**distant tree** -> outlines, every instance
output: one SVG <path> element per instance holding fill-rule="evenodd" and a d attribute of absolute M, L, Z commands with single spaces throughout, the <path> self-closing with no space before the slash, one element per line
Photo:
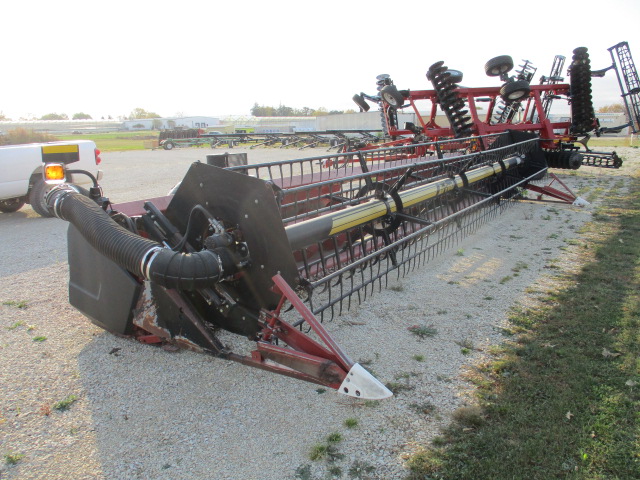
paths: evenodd
<path fill-rule="evenodd" d="M 162 117 L 158 114 L 154 112 L 149 112 L 141 108 L 135 108 L 130 114 L 128 118 L 129 120 L 140 119 L 145 119 L 160 118 Z"/>
<path fill-rule="evenodd" d="M 75 113 L 72 117 L 73 120 L 79 120 L 92 119 L 92 117 L 88 114 L 81 112 L 77 113 Z"/>
<path fill-rule="evenodd" d="M 0 121 L 10 121 L 11 119 L 6 117 L 3 113 L 4 112 L 0 111 Z"/>
<path fill-rule="evenodd" d="M 42 120 L 68 120 L 68 116 L 65 114 L 50 113 L 45 115 L 44 115 L 39 119 Z"/>
<path fill-rule="evenodd" d="M 276 116 L 282 117 L 289 116 L 293 116 L 294 114 L 294 109 L 290 107 L 285 106 L 281 104 L 276 110 Z"/>
<path fill-rule="evenodd" d="M 275 107 L 261 106 L 256 102 L 251 110 L 251 115 L 258 117 L 273 116 L 277 116 L 277 113 Z"/>
<path fill-rule="evenodd" d="M 299 109 L 286 106 L 281 104 L 276 108 L 269 106 L 264 106 L 260 105 L 256 102 L 251 109 L 251 115 L 258 117 L 273 116 L 279 117 L 290 116 L 322 116 L 346 113 L 344 111 L 338 110 L 334 110 L 328 111 L 324 106 L 314 110 L 308 107 L 303 107 Z M 354 113 L 354 110 L 348 110 L 347 113 Z"/>
<path fill-rule="evenodd" d="M 620 103 L 615 103 L 617 104 L 612 104 L 601 107 L 598 109 L 598 113 L 621 113 L 625 112 L 625 109 L 624 104 Z"/>

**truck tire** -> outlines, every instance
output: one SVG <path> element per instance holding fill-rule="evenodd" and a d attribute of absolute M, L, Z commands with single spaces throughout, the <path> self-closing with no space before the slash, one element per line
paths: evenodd
<path fill-rule="evenodd" d="M 36 179 L 29 192 L 28 197 L 28 203 L 30 203 L 35 212 L 43 217 L 47 218 L 52 216 L 46 204 L 45 197 L 51 187 L 45 183 L 42 178 Z"/>
<path fill-rule="evenodd" d="M 175 144 L 171 141 L 167 141 L 163 144 L 163 148 L 166 150 L 172 150 L 175 146 Z"/>
<path fill-rule="evenodd" d="M 6 199 L 0 201 L 0 212 L 6 213 L 10 213 L 15 212 L 20 209 L 24 205 L 26 200 L 25 197 L 17 197 L 19 198 Z"/>

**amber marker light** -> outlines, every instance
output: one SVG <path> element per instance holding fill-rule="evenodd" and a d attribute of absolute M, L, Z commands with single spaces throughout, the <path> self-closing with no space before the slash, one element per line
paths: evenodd
<path fill-rule="evenodd" d="M 64 164 L 45 164 L 43 174 L 45 182 L 49 184 L 57 184 L 64 183 L 66 179 L 65 169 Z"/>

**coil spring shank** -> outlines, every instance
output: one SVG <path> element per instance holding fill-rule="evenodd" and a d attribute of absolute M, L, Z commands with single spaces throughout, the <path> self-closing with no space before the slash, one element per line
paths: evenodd
<path fill-rule="evenodd" d="M 473 133 L 472 125 L 470 117 L 465 115 L 469 112 L 464 109 L 465 104 L 463 99 L 459 98 L 456 93 L 457 86 L 453 81 L 447 67 L 440 61 L 431 66 L 427 73 L 427 78 L 433 85 L 441 108 L 449 121 L 455 137 L 458 138 L 469 136 Z"/>
<path fill-rule="evenodd" d="M 595 123 L 595 116 L 592 99 L 591 78 L 591 70 L 589 56 L 586 47 L 579 47 L 574 50 L 574 54 L 572 58 L 572 63 L 569 68 L 569 72 L 571 88 L 571 98 L 572 120 L 571 132 L 575 134 L 585 133 L 593 130 Z"/>

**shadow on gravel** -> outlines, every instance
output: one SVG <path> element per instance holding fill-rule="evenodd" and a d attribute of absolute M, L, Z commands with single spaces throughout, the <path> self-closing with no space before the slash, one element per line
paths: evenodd
<path fill-rule="evenodd" d="M 335 409 L 335 398 L 318 395 L 313 388 L 301 388 L 297 381 L 222 360 L 186 351 L 168 352 L 162 349 L 103 333 L 87 345 L 78 357 L 78 364 L 95 430 L 97 454 L 106 478 L 146 478 L 161 479 L 214 478 L 218 480 L 256 479 L 257 469 L 273 472 L 291 472 L 297 464 L 292 464 L 292 452 L 319 434 L 318 429 Z"/>
<path fill-rule="evenodd" d="M 67 223 L 55 218 L 45 218 L 38 216 L 32 211 L 19 211 L 11 214 L 0 214 L 0 261 L 0 278 L 43 268 L 55 263 L 67 261 L 67 249 L 66 232 L 68 227 Z"/>

